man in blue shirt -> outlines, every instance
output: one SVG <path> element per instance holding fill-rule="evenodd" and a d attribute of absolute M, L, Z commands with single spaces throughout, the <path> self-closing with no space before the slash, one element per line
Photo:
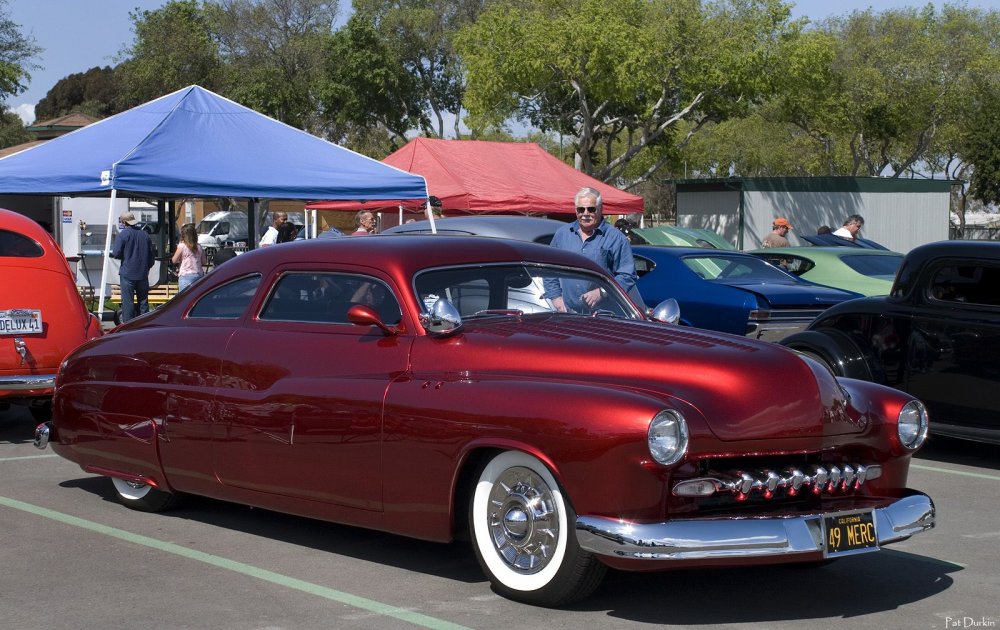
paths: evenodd
<path fill-rule="evenodd" d="M 637 278 L 631 247 L 627 237 L 620 231 L 603 221 L 601 193 L 594 188 L 584 187 L 576 195 L 574 199 L 577 220 L 558 229 L 554 235 L 550 245 L 581 254 L 592 260 L 612 274 L 618 283 L 641 308 L 642 304 L 634 290 Z M 600 289 L 585 281 L 547 279 L 544 284 L 545 288 L 544 297 L 551 300 L 554 308 L 559 311 L 590 312 L 600 307 L 600 302 L 605 298 Z"/>
<path fill-rule="evenodd" d="M 111 256 L 121 261 L 119 272 L 122 304 L 121 314 L 123 322 L 149 311 L 148 295 L 149 291 L 148 273 L 154 262 L 152 242 L 148 234 L 136 224 L 137 220 L 132 212 L 124 212 L 120 217 L 120 230 L 113 246 Z M 136 302 L 139 306 L 136 313 Z"/>

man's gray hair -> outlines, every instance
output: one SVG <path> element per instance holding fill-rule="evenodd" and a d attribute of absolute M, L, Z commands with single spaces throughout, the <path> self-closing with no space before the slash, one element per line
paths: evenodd
<path fill-rule="evenodd" d="M 579 207 L 580 200 L 585 197 L 593 197 L 595 200 L 595 205 L 598 212 L 602 212 L 603 204 L 602 195 L 597 189 L 590 187 L 582 187 L 576 194 L 574 198 L 574 206 Z"/>
<path fill-rule="evenodd" d="M 367 215 L 371 215 L 374 219 L 374 214 L 369 210 L 361 210 L 356 213 L 355 220 L 355 224 L 357 228 L 360 228 L 362 224 L 361 225 L 362 219 Z"/>

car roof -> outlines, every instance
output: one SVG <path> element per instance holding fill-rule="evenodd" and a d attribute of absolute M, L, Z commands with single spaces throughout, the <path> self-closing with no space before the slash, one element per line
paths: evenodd
<path fill-rule="evenodd" d="M 423 269 L 452 265 L 481 264 L 528 261 L 584 268 L 604 272 L 598 265 L 581 255 L 550 246 L 509 239 L 456 236 L 449 236 L 447 247 L 440 247 L 434 236 L 419 235 L 378 235 L 358 236 L 330 239 L 313 239 L 279 244 L 253 250 L 237 257 L 218 267 L 213 274 L 223 274 L 223 278 L 232 278 L 255 272 L 266 273 L 278 265 L 318 263 L 343 265 L 350 267 L 365 266 L 381 270 L 405 280 Z"/>
<path fill-rule="evenodd" d="M 456 234 L 508 238 L 525 241 L 540 242 L 548 242 L 555 231 L 566 224 L 557 220 L 535 217 L 501 215 L 499 216 L 473 216 L 451 217 L 435 220 L 435 226 L 439 234 Z M 396 226 L 383 230 L 382 234 L 431 233 L 430 221 L 423 220 Z"/>

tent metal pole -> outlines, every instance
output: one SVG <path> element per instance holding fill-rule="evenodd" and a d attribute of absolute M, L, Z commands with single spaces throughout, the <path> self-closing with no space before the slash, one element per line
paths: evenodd
<path fill-rule="evenodd" d="M 103 322 L 103 314 L 106 295 L 106 291 L 109 261 L 111 250 L 111 240 L 113 215 L 117 192 L 116 189 L 112 188 L 108 211 L 107 230 L 104 250 L 100 291 L 99 291 L 98 314 L 99 321 Z"/>
<path fill-rule="evenodd" d="M 435 218 L 434 219 L 431 203 L 429 197 L 426 202 L 426 214 L 428 219 L 430 223 L 432 234 L 437 234 Z"/>

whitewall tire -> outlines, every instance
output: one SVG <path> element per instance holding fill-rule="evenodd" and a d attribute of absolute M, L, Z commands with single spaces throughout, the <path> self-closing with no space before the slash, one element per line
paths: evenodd
<path fill-rule="evenodd" d="M 536 458 L 521 452 L 507 451 L 497 455 L 484 466 L 475 485 L 470 506 L 470 529 L 476 556 L 495 589 L 501 594 L 512 599 L 540 605 L 557 606 L 585 597 L 598 586 L 606 568 L 590 554 L 580 549 L 574 532 L 576 516 L 550 471 Z"/>

